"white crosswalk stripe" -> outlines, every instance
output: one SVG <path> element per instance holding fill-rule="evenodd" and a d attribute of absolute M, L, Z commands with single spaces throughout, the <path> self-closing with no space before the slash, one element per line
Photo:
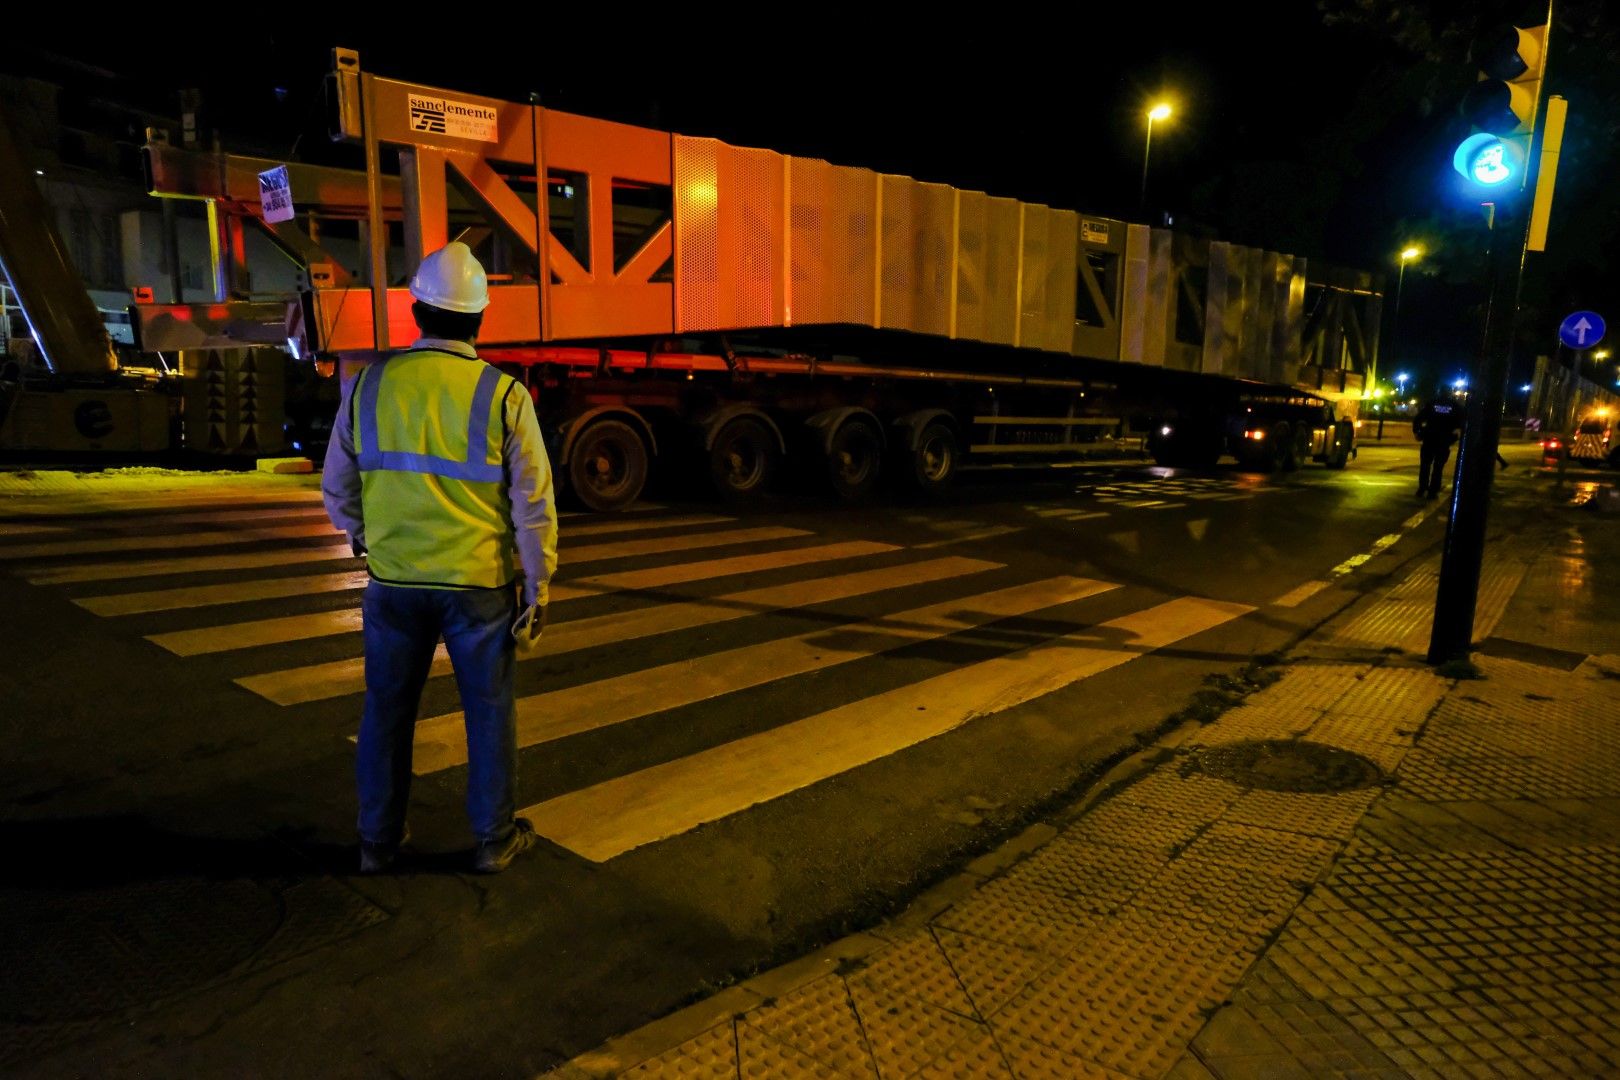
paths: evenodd
<path fill-rule="evenodd" d="M 574 579 L 564 575 L 551 590 L 551 604 L 638 589 L 655 589 L 799 565 L 822 560 L 845 559 L 897 550 L 890 544 L 857 541 L 813 547 L 798 547 L 763 555 L 748 555 L 610 574 Z M 333 636 L 360 630 L 360 608 L 347 609 L 242 622 L 196 630 L 180 630 L 146 636 L 148 640 L 180 656 L 200 656 L 205 653 L 229 653 L 234 650 Z"/>
<path fill-rule="evenodd" d="M 800 707 L 776 694 L 793 715 L 754 718 L 747 732 L 715 745 L 683 745 L 677 730 L 666 759 L 546 800 L 523 812 L 554 842 L 597 862 L 683 833 L 901 751 L 974 720 L 1034 700 L 1243 616 L 1249 607 L 1192 597 L 1143 600 L 1152 607 L 1130 610 L 1134 592 L 1112 582 L 1068 574 L 1028 581 L 1034 572 L 1013 564 L 923 549 L 976 543 L 1023 527 L 915 515 L 916 539 L 907 545 L 818 535 L 811 530 L 643 505 L 627 516 L 569 518 L 553 598 L 553 619 L 537 655 L 554 663 L 565 656 L 587 680 L 527 694 L 518 700 L 518 745 L 531 750 L 588 733 L 617 740 L 670 712 L 783 684 L 879 656 L 915 678 L 842 704 Z M 313 507 L 280 491 L 276 504 L 191 500 L 177 514 L 147 510 L 0 523 L 0 564 L 38 588 L 67 590 L 66 600 L 180 659 L 217 657 L 212 668 L 261 700 L 333 721 L 355 715 L 364 686 L 359 597 L 368 575 L 345 543 L 311 542 L 334 534 Z M 425 776 L 466 765 L 466 748 L 460 712 L 430 716 L 416 725 L 414 772 Z M 943 669 L 930 653 L 908 648 L 948 638 L 988 658 Z M 1112 494 L 1151 510 L 1192 493 L 1132 487 Z M 1107 517 L 1106 509 L 1030 507 L 1053 524 Z M 1110 593 L 1113 619 L 1090 626 L 1086 605 Z M 453 674 L 442 644 L 429 672 L 437 680 Z M 293 667 L 284 652 L 255 651 L 305 642 Z M 629 569 L 590 572 L 601 563 L 637 560 Z M 225 605 L 242 605 L 243 619 L 220 621 Z M 129 588 L 124 582 L 159 578 L 158 588 Z M 584 600 L 631 594 L 594 609 Z M 657 660 L 622 662 L 646 649 Z"/>
<path fill-rule="evenodd" d="M 857 623 L 757 644 L 566 689 L 520 698 L 517 707 L 518 745 L 527 747 L 707 700 L 739 690 L 818 670 L 1087 597 L 1119 586 L 1077 577 L 1061 577 L 949 601 Z M 466 742 L 460 713 L 426 719 L 417 724 L 414 770 L 421 775 L 466 763 Z"/>
<path fill-rule="evenodd" d="M 997 569 L 999 564 L 964 558 L 945 558 L 726 594 L 706 600 L 678 602 L 585 619 L 570 620 L 549 628 L 536 653 L 523 659 L 535 659 L 709 625 L 775 611 L 786 610 Z M 272 701 L 287 704 L 362 691 L 365 683 L 362 657 L 237 679 L 238 683 Z M 451 665 L 443 644 L 437 648 L 429 677 L 450 675 Z"/>
<path fill-rule="evenodd" d="M 1182 598 L 1018 651 L 870 697 L 704 751 L 566 794 L 520 811 L 543 837 L 597 862 L 730 815 L 894 753 L 948 731 L 983 713 L 986 701 L 1002 712 L 1246 614 L 1248 606 L 1190 598 Z"/>

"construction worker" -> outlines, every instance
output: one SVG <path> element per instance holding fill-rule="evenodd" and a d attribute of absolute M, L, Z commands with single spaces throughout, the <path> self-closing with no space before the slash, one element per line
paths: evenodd
<path fill-rule="evenodd" d="M 1443 392 L 1440 396 L 1430 399 L 1413 419 L 1413 431 L 1420 443 L 1420 464 L 1417 497 L 1438 498 L 1445 466 L 1462 425 L 1464 408 L 1452 392 Z"/>
<path fill-rule="evenodd" d="M 467 813 L 477 841 L 474 869 L 497 873 L 536 842 L 530 823 L 514 817 L 515 740 L 514 652 L 533 647 L 544 627 L 557 535 L 552 475 L 531 397 L 518 382 L 481 361 L 473 346 L 489 301 L 486 273 L 465 243 L 453 242 L 424 258 L 409 286 L 420 337 L 413 346 L 367 366 L 346 388 L 329 443 L 322 486 L 328 515 L 366 560 L 370 578 L 362 603 L 366 692 L 357 745 L 358 826 L 363 874 L 391 867 L 405 839 L 414 731 L 421 694 L 442 635 L 452 664 L 464 710 L 468 768 Z"/>

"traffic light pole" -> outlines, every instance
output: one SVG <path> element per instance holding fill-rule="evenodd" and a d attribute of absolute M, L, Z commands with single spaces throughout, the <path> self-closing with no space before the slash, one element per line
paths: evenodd
<path fill-rule="evenodd" d="M 1484 550 L 1488 511 L 1505 402 L 1529 220 L 1516 197 L 1510 196 L 1494 207 L 1489 246 L 1490 278 L 1482 356 L 1474 393 L 1467 404 L 1441 565 L 1428 658 L 1435 665 L 1469 658 Z"/>

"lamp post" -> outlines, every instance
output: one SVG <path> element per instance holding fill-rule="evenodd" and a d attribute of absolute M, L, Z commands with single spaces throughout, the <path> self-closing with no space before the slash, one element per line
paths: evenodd
<path fill-rule="evenodd" d="M 1392 361 L 1397 360 L 1396 347 L 1398 336 L 1399 315 L 1404 283 L 1404 275 L 1407 264 L 1418 259 L 1423 255 L 1422 249 L 1414 245 L 1408 245 L 1398 255 L 1399 267 L 1396 294 L 1390 338 L 1390 356 Z M 1405 376 L 1398 375 L 1397 380 L 1403 393 Z M 1382 438 L 1382 418 L 1380 418 L 1377 438 L 1380 442 Z M 1376 367 L 1371 374 L 1376 384 Z"/>
<path fill-rule="evenodd" d="M 1153 128 L 1155 122 L 1167 119 L 1172 115 L 1172 108 L 1168 103 L 1160 102 L 1151 107 L 1147 114 L 1147 131 L 1143 164 L 1139 209 L 1140 213 L 1145 214 L 1146 199 Z"/>

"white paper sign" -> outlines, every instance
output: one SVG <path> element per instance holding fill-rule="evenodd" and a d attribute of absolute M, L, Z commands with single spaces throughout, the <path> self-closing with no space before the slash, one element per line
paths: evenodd
<path fill-rule="evenodd" d="M 278 223 L 292 220 L 295 215 L 288 174 L 285 166 L 278 166 L 260 173 L 258 178 L 262 212 L 262 216 L 267 223 Z"/>

